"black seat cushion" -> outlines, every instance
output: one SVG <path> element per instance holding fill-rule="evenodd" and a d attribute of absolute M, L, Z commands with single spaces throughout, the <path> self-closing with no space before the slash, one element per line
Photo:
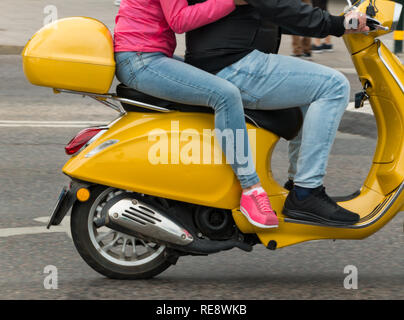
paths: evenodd
<path fill-rule="evenodd" d="M 303 121 L 301 110 L 298 108 L 289 108 L 291 109 L 275 110 L 259 110 L 245 109 L 246 121 L 258 127 L 266 129 L 287 140 L 293 139 L 298 133 L 302 125 Z M 208 107 L 182 104 L 177 103 L 161 99 L 144 94 L 136 90 L 129 88 L 122 84 L 119 84 L 116 89 L 118 96 L 124 98 L 157 106 L 166 108 L 172 110 L 183 112 L 208 113 L 214 113 L 213 109 Z M 159 112 L 148 109 L 131 105 L 130 104 L 122 103 L 122 107 L 128 112 Z"/>

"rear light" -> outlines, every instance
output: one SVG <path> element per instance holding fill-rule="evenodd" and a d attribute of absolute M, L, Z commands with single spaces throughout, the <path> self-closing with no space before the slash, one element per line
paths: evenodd
<path fill-rule="evenodd" d="M 105 127 L 91 127 L 93 128 L 88 128 L 84 129 L 77 134 L 66 146 L 65 151 L 67 155 L 73 155 L 77 153 L 84 147 L 93 141 L 90 141 L 95 138 L 97 135 L 101 135 L 102 133 L 106 131 Z"/>

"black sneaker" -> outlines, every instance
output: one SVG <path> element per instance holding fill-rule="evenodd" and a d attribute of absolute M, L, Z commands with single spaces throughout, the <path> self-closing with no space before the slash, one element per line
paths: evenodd
<path fill-rule="evenodd" d="M 333 46 L 332 44 L 328 44 L 324 43 L 323 45 L 322 43 L 322 50 L 326 52 L 333 52 L 334 50 L 333 51 Z"/>
<path fill-rule="evenodd" d="M 327 195 L 323 186 L 313 189 L 313 191 L 305 200 L 298 200 L 294 189 L 290 191 L 284 205 L 283 212 L 286 216 L 295 219 L 320 223 L 328 225 L 342 226 L 355 224 L 359 221 L 360 217 L 359 215 L 343 208 L 339 205 Z"/>
<path fill-rule="evenodd" d="M 307 52 L 303 54 L 302 58 L 306 60 L 312 60 L 312 54 L 309 52 Z"/>
<path fill-rule="evenodd" d="M 323 53 L 323 45 L 317 46 L 313 44 L 311 47 L 312 53 Z"/>
<path fill-rule="evenodd" d="M 294 185 L 294 181 L 290 179 L 288 179 L 288 181 L 284 184 L 284 188 L 289 191 L 291 191 L 293 189 Z"/>

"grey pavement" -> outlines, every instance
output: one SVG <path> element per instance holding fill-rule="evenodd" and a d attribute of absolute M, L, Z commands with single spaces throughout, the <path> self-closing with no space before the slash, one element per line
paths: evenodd
<path fill-rule="evenodd" d="M 258 245 L 251 254 L 235 250 L 205 257 L 182 257 L 176 265 L 154 279 L 146 281 L 116 281 L 107 279 L 90 269 L 77 253 L 67 231 L 49 232 L 45 229 L 44 224 L 60 189 L 69 180 L 59 171 L 68 158 L 62 150 L 67 140 L 77 132 L 78 128 L 21 128 L 0 128 L 0 174 L 1 178 L 0 193 L 0 235 L 9 227 L 17 234 L 0 238 L 0 299 L 220 299 L 404 299 L 404 278 L 402 253 L 404 215 L 400 212 L 397 217 L 376 234 L 362 241 L 337 241 L 327 240 L 304 243 L 272 252 Z M 350 194 L 359 188 L 368 171 L 375 145 L 375 139 L 358 135 L 339 133 L 333 149 L 325 185 L 331 194 Z M 276 179 L 281 183 L 286 179 L 286 142 L 282 140 L 275 150 L 273 165 Z M 343 272 L 346 265 L 355 265 L 359 271 L 359 289 L 347 291 L 342 284 L 346 275 Z M 42 284 L 45 278 L 44 269 L 49 264 L 58 268 L 58 290 L 46 290 Z M 37 234 L 29 234 L 24 227 L 32 231 L 34 227 L 43 229 Z M 70 226 L 66 218 L 65 230 Z M 364 123 L 371 130 L 372 124 Z"/>

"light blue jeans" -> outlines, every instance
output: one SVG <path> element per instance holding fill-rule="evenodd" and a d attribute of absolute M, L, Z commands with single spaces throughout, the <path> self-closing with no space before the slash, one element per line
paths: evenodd
<path fill-rule="evenodd" d="M 348 81 L 342 73 L 328 67 L 297 58 L 279 55 L 267 54 L 255 50 L 241 60 L 219 72 L 217 76 L 227 80 L 232 83 L 240 89 L 245 108 L 265 110 L 301 107 L 304 117 L 304 121 L 302 129 L 298 136 L 289 143 L 289 178 L 293 180 L 298 187 L 315 188 L 323 184 L 323 179 L 325 175 L 329 155 L 340 121 L 349 101 L 350 86 Z"/>
<path fill-rule="evenodd" d="M 231 164 L 232 168 L 240 182 L 242 189 L 256 185 L 259 181 L 253 160 L 247 132 L 242 101 L 239 89 L 230 82 L 180 61 L 180 58 L 170 58 L 159 52 L 150 53 L 132 52 L 119 52 L 115 54 L 116 66 L 116 77 L 127 86 L 149 95 L 179 103 L 211 107 L 215 110 L 215 121 L 216 137 L 218 137 L 217 133 L 221 133 L 227 142 L 223 144 L 223 138 L 218 139 L 219 144 L 222 148 L 225 155 L 227 163 Z"/>

